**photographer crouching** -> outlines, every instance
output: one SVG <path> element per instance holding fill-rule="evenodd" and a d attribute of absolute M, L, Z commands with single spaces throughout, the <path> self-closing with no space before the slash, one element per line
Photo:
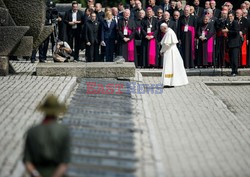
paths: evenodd
<path fill-rule="evenodd" d="M 72 50 L 67 42 L 62 41 L 58 41 L 54 49 L 53 58 L 54 62 L 72 62 L 73 60 L 72 56 L 71 58 Z"/>

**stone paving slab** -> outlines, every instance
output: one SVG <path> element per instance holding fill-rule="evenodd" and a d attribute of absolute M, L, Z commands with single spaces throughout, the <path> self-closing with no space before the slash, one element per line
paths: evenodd
<path fill-rule="evenodd" d="M 250 176 L 249 163 L 250 165 L 250 132 L 248 128 L 249 113 L 249 86 L 226 86 L 220 87 L 208 86 L 203 82 L 244 81 L 249 81 L 250 77 L 189 77 L 190 84 L 182 87 L 168 88 L 164 89 L 162 94 L 155 95 L 151 94 L 144 95 L 144 100 L 147 104 L 151 117 L 148 118 L 152 124 L 151 129 L 155 132 L 153 148 L 159 159 L 165 165 L 161 170 L 161 176 L 172 177 L 180 177 L 221 176 L 225 177 L 234 176 Z M 156 77 L 144 77 L 144 83 L 149 84 L 155 84 L 160 83 L 160 78 Z M 229 103 L 237 111 L 235 112 L 225 103 Z"/>
<path fill-rule="evenodd" d="M 20 163 L 22 154 L 25 134 L 28 128 L 40 122 L 42 117 L 42 113 L 36 112 L 36 107 L 43 99 L 48 93 L 53 93 L 59 96 L 60 101 L 65 101 L 68 97 L 72 90 L 76 84 L 76 78 L 72 77 L 67 78 L 65 77 L 46 77 L 28 76 L 28 72 L 27 75 L 15 75 L 4 77 L 0 77 L 0 100 L 1 98 L 0 107 L 0 130 L 1 128 L 0 137 L 0 176 L 3 177 L 17 176 L 21 176 L 24 171 L 23 167 Z M 32 65 L 26 67 L 25 72 L 28 71 L 32 72 Z M 20 69 L 19 71 L 23 71 L 25 70 Z"/>

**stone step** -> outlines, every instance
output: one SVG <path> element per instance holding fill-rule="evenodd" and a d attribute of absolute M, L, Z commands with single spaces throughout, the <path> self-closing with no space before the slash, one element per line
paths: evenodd
<path fill-rule="evenodd" d="M 71 154 L 78 155 L 86 157 L 104 158 L 116 159 L 125 160 L 137 161 L 137 160 L 133 152 L 124 151 L 109 149 L 104 149 L 97 147 L 93 148 L 81 147 L 74 146 L 71 150 Z"/>
<path fill-rule="evenodd" d="M 90 166 L 98 168 L 107 168 L 113 170 L 117 170 L 127 172 L 134 172 L 136 169 L 136 161 L 124 160 L 107 158 L 100 157 L 102 158 L 93 157 L 89 157 L 78 155 L 71 154 L 71 164 L 78 164 L 82 166 Z"/>
<path fill-rule="evenodd" d="M 94 127 L 112 128 L 121 129 L 129 129 L 134 127 L 134 123 L 131 121 L 119 121 L 110 119 L 106 119 L 84 118 L 77 118 L 77 120 L 74 116 L 74 118 L 65 118 L 63 119 L 63 123 L 67 125 L 80 125 Z"/>
<path fill-rule="evenodd" d="M 126 62 L 122 64 L 117 64 L 113 62 L 98 62 L 88 63 L 82 62 L 79 62 L 75 63 L 39 63 L 36 68 L 36 74 L 39 76 L 74 76 L 78 77 L 95 78 L 108 78 L 129 77 L 134 77 L 135 75 L 135 67 L 134 63 L 128 62 Z"/>
<path fill-rule="evenodd" d="M 132 172 L 129 172 L 117 171 L 113 169 L 111 170 L 106 168 L 102 168 L 98 166 L 96 169 L 96 167 L 92 167 L 88 166 L 87 167 L 83 166 L 78 166 L 75 164 L 74 166 L 70 167 L 70 169 L 67 174 L 67 176 L 72 177 L 81 177 L 85 176 L 92 177 L 133 177 L 137 176 Z"/>
<path fill-rule="evenodd" d="M 231 69 L 229 68 L 204 68 L 198 69 L 199 68 L 195 69 L 186 69 L 187 75 L 190 76 L 226 76 L 231 74 Z M 161 77 L 162 73 L 162 69 L 139 69 L 140 73 L 145 77 Z M 239 68 L 239 70 L 238 71 L 240 76 L 250 76 L 250 68 Z"/>
<path fill-rule="evenodd" d="M 83 140 L 85 139 L 79 138 L 75 138 L 73 139 L 72 140 L 72 146 L 75 147 L 92 148 L 100 148 L 106 150 L 104 149 L 112 150 L 123 151 L 133 153 L 135 153 L 135 148 L 134 150 L 135 144 L 134 142 L 129 143 L 127 142 L 118 142 L 120 143 L 109 141 L 97 141 L 93 139 L 89 139 L 88 141 Z"/>

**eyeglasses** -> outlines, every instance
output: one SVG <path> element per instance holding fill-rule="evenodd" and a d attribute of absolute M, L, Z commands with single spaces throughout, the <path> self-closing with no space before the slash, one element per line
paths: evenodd
<path fill-rule="evenodd" d="M 158 14 L 163 14 L 163 12 L 158 12 Z"/>

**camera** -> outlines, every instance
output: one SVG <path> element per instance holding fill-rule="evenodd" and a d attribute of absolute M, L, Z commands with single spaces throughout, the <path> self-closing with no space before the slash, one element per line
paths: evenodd
<path fill-rule="evenodd" d="M 57 19 L 59 15 L 59 14 L 56 8 L 55 9 L 55 4 L 52 0 L 48 0 L 46 4 L 47 8 L 46 9 L 46 25 L 49 25 L 57 23 Z"/>

